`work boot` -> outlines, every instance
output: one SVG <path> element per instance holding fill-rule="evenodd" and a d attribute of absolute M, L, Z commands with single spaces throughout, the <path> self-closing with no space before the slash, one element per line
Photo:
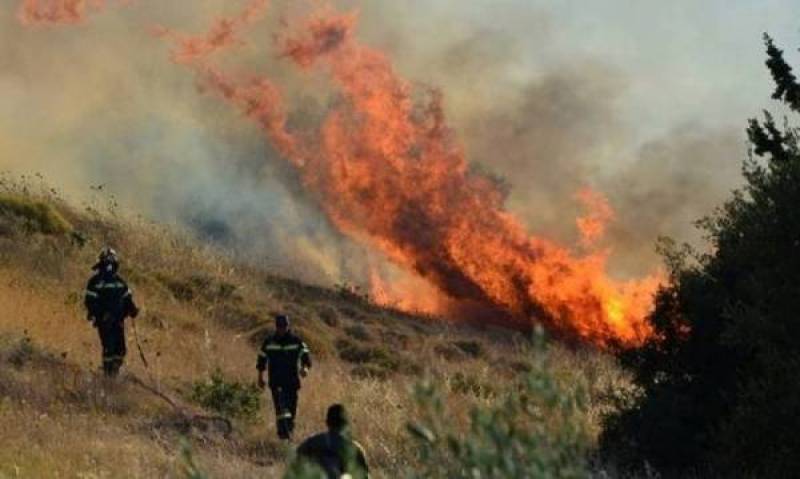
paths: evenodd
<path fill-rule="evenodd" d="M 117 359 L 105 361 L 103 365 L 103 370 L 106 377 L 111 378 L 116 378 L 119 374 L 122 365 L 122 361 Z"/>
<path fill-rule="evenodd" d="M 280 419 L 277 423 L 277 429 L 278 437 L 283 440 L 290 441 L 292 437 L 292 433 L 291 429 L 289 425 L 289 421 L 285 419 Z"/>

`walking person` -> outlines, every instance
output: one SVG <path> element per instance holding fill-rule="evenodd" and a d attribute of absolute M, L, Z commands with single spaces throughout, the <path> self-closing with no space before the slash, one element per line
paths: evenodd
<path fill-rule="evenodd" d="M 275 332 L 264 340 L 257 360 L 258 380 L 259 388 L 267 385 L 270 389 L 276 416 L 276 423 L 278 438 L 286 440 L 291 440 L 294 429 L 297 410 L 298 392 L 301 387 L 301 377 L 305 377 L 312 364 L 308 346 L 290 330 L 289 318 L 285 315 L 276 315 L 275 320 Z M 263 377 L 266 369 L 268 376 L 268 382 Z"/>
<path fill-rule="evenodd" d="M 85 293 L 85 306 L 87 310 L 87 318 L 97 330 L 100 338 L 102 351 L 102 368 L 106 377 L 116 377 L 123 363 L 126 352 L 124 321 L 127 317 L 135 318 L 138 314 L 139 310 L 134 301 L 132 293 L 126 283 L 118 274 L 119 266 L 119 260 L 116 252 L 110 248 L 105 248 L 99 253 L 98 261 L 93 267 L 94 274 L 88 282 Z"/>

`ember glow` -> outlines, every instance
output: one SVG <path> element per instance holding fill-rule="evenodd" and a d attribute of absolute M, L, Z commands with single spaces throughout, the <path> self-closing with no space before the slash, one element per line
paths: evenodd
<path fill-rule="evenodd" d="M 373 275 L 374 296 L 385 303 L 447 315 L 468 314 L 515 327 L 528 328 L 539 322 L 560 336 L 607 346 L 611 344 L 638 345 L 652 333 L 645 319 L 660 280 L 656 275 L 637 281 L 617 282 L 606 274 L 607 251 L 591 251 L 580 257 L 564 246 L 526 232 L 520 222 L 504 208 L 504 194 L 491 178 L 470 170 L 462 148 L 447 125 L 443 107 L 443 94 L 435 90 L 420 92 L 398 74 L 384 53 L 359 43 L 354 33 L 358 16 L 324 10 L 303 21 L 291 23 L 278 41 L 282 55 L 301 69 L 326 73 L 341 99 L 329 112 L 319 131 L 288 131 L 281 91 L 269 78 L 236 79 L 207 64 L 197 69 L 206 86 L 256 121 L 279 151 L 301 171 L 305 186 L 317 197 L 322 208 L 341 231 L 381 250 L 396 264 L 424 279 L 431 287 L 428 292 L 409 284 L 392 285 Z M 613 213 L 601 195 L 587 191 L 579 194 L 590 214 L 578 222 L 587 246 L 598 239 Z"/>

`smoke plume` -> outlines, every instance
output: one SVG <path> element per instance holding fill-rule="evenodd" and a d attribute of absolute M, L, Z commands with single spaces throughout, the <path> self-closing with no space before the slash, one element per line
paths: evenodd
<path fill-rule="evenodd" d="M 624 273 L 651 271 L 657 262 L 651 251 L 656 236 L 686 232 L 686 218 L 696 218 L 734 183 L 730 175 L 715 175 L 702 168 L 740 159 L 732 132 L 678 132 L 632 153 L 624 148 L 631 136 L 616 107 L 627 86 L 623 74 L 593 59 L 542 63 L 522 78 L 513 69 L 522 50 L 514 33 L 535 24 L 544 40 L 551 26 L 543 12 L 528 13 L 534 18 L 503 19 L 505 28 L 483 28 L 476 21 L 452 29 L 440 28 L 446 11 L 433 5 L 420 17 L 414 8 L 369 4 L 359 16 L 322 13 L 300 22 L 313 7 L 280 1 L 268 6 L 265 1 L 231 2 L 200 0 L 196 2 L 139 2 L 129 9 L 108 9 L 102 14 L 79 1 L 81 29 L 27 30 L 13 12 L 0 12 L 0 166 L 17 171 L 41 170 L 78 197 L 92 184 L 106 184 L 124 203 L 165 221 L 179 221 L 224 244 L 304 277 L 321 281 L 368 281 L 380 300 L 409 308 L 440 311 L 466 305 L 494 318 L 525 324 L 532 315 L 564 334 L 602 342 L 637 342 L 648 334 L 641 322 L 655 281 L 617 282 L 606 275 L 608 263 Z M 687 171 L 680 171 L 687 157 L 697 158 Z M 403 77 L 435 85 L 435 89 Z"/>

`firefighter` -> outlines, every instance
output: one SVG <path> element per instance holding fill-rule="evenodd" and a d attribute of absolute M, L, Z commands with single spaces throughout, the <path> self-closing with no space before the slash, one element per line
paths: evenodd
<path fill-rule="evenodd" d="M 93 267 L 94 274 L 90 279 L 86 288 L 85 297 L 85 304 L 87 311 L 87 318 L 97 330 L 100 338 L 102 349 L 102 368 L 106 377 L 116 377 L 123 363 L 126 352 L 126 346 L 124 330 L 124 320 L 128 317 L 135 318 L 138 314 L 139 310 L 133 299 L 132 293 L 123 279 L 118 275 L 119 261 L 116 252 L 110 248 L 103 248 L 98 257 L 98 261 Z"/>
<path fill-rule="evenodd" d="M 285 315 L 276 315 L 275 320 L 275 333 L 264 340 L 257 360 L 258 384 L 262 389 L 265 385 L 264 370 L 268 370 L 268 385 L 270 389 L 276 416 L 277 433 L 280 439 L 291 440 L 296 416 L 298 397 L 298 391 L 301 386 L 301 377 L 305 377 L 311 366 L 310 352 L 308 346 L 298 337 L 290 331 L 289 318 Z"/>
<path fill-rule="evenodd" d="M 297 449 L 297 456 L 300 461 L 306 461 L 316 465 L 323 469 L 329 479 L 339 479 L 343 477 L 349 477 L 353 479 L 369 479 L 368 467 L 364 450 L 359 443 L 351 439 L 349 431 L 349 422 L 345 408 L 340 404 L 335 404 L 329 407 L 326 417 L 327 432 L 315 435 L 303 441 Z"/>

